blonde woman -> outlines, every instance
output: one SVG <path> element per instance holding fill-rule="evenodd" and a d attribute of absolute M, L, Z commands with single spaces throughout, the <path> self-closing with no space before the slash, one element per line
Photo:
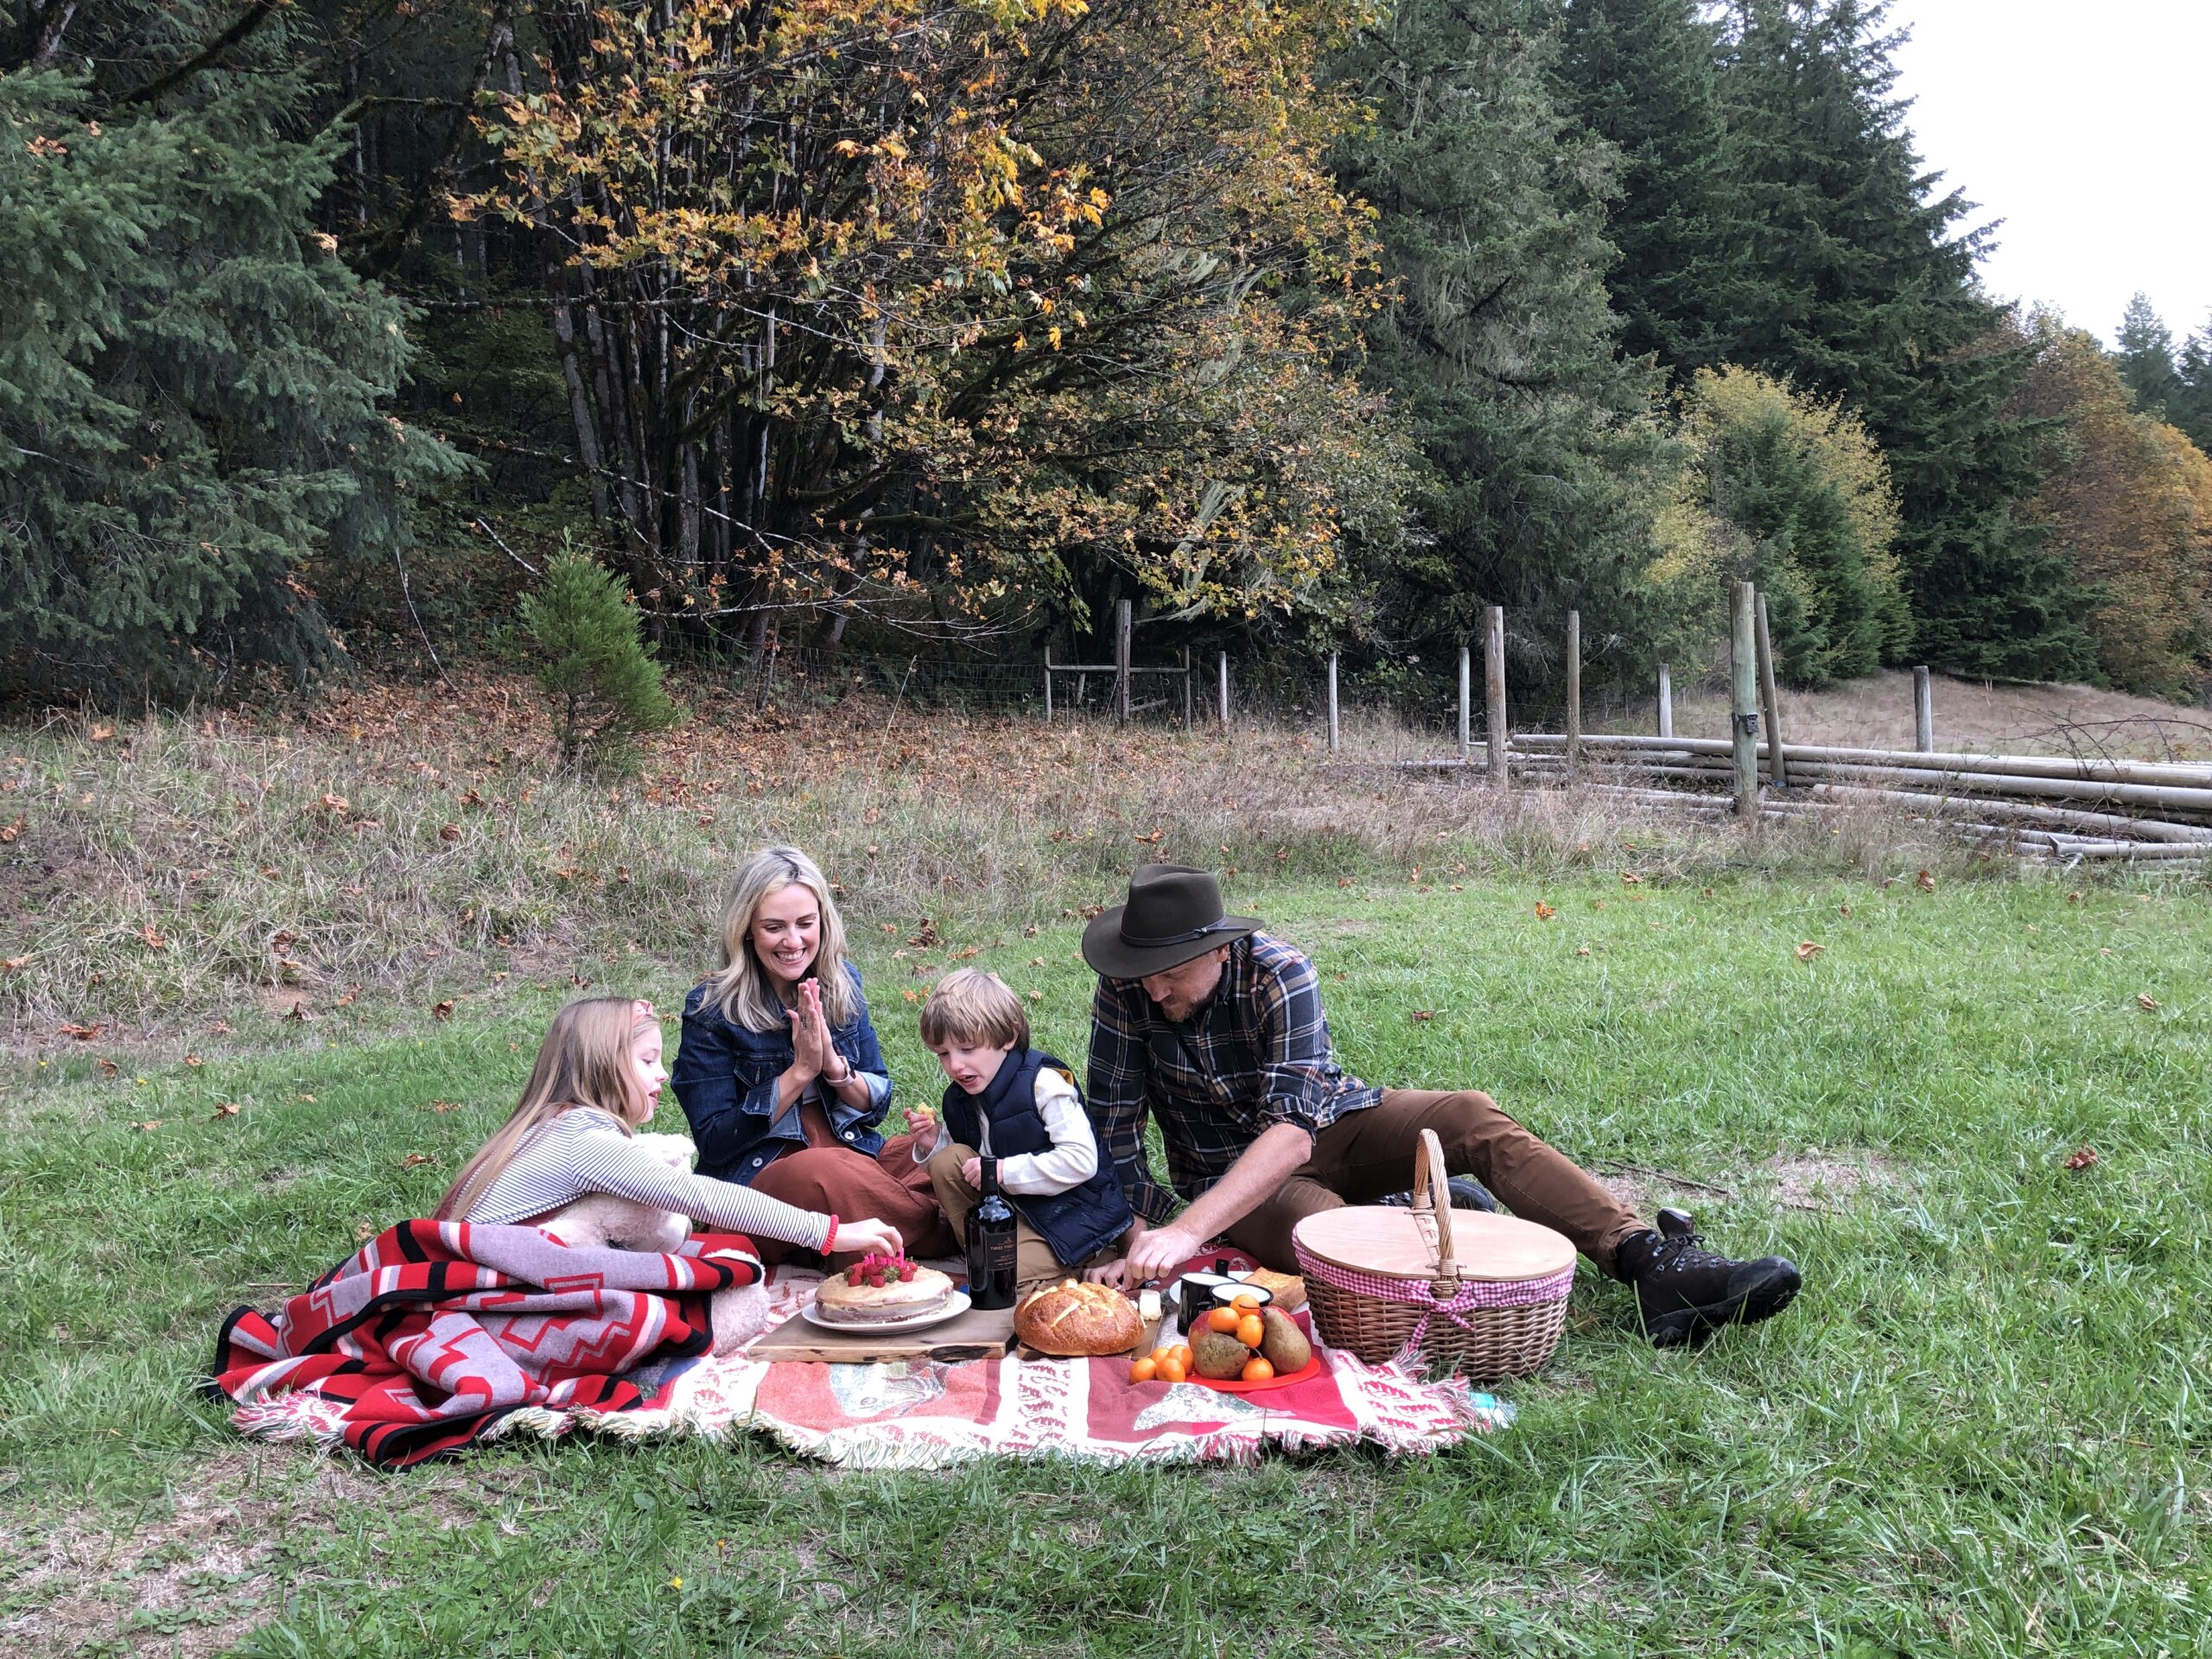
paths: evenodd
<path fill-rule="evenodd" d="M 490 1224 L 534 1224 L 586 1194 L 607 1193 L 751 1236 L 757 1248 L 802 1247 L 818 1251 L 897 1251 L 902 1244 L 898 1230 L 859 1211 L 842 1221 L 837 1213 L 809 1211 L 747 1187 L 678 1169 L 639 1143 L 635 1132 L 652 1118 L 665 1080 L 659 1018 L 647 1001 L 598 997 L 569 1003 L 554 1018 L 516 1110 L 464 1167 L 438 1207 L 435 1218 Z"/>
<path fill-rule="evenodd" d="M 843 927 L 823 873 L 803 851 L 778 845 L 751 854 L 737 870 L 721 925 L 721 969 L 699 983 L 687 1000 L 671 1083 L 699 1149 L 700 1172 L 804 1208 L 877 1217 L 897 1229 L 917 1255 L 952 1255 L 956 1249 L 924 1168 L 912 1158 L 912 1135 L 887 1141 L 880 1131 L 893 1092 L 856 969 L 846 957 Z M 824 1255 L 858 1251 L 848 1232 Z M 778 1261 L 791 1252 L 766 1245 L 763 1258 Z"/>

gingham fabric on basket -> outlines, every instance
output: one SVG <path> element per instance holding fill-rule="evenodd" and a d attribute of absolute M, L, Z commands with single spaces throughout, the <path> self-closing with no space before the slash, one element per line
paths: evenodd
<path fill-rule="evenodd" d="M 1446 1300 L 1436 1298 L 1430 1281 L 1382 1275 L 1338 1265 L 1297 1249 L 1302 1274 L 1344 1292 L 1421 1308 L 1423 1313 L 1408 1340 L 1408 1346 L 1418 1346 L 1431 1319 L 1440 1315 L 1463 1330 L 1473 1330 L 1462 1314 L 1480 1310 L 1521 1307 L 1564 1299 L 1571 1290 L 1574 1270 L 1573 1262 L 1560 1272 L 1535 1279 L 1510 1281 L 1459 1281 L 1457 1293 Z"/>

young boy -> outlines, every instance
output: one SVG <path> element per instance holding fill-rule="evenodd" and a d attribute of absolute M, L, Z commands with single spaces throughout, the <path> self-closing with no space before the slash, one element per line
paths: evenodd
<path fill-rule="evenodd" d="M 1134 1217 L 1113 1169 L 1103 1166 L 1087 1112 L 1068 1068 L 1052 1056 L 1029 1048 L 1030 1027 L 1019 997 L 995 975 L 963 969 L 947 976 L 930 995 L 920 1012 L 920 1035 L 950 1080 L 943 1097 L 941 1122 L 924 1107 L 909 1111 L 918 1159 L 925 1159 L 935 1191 L 956 1235 L 964 1237 L 966 1217 L 981 1198 L 981 1159 L 996 1157 L 1000 1187 L 1017 1215 L 1017 1281 L 1020 1293 L 1114 1259 Z"/>

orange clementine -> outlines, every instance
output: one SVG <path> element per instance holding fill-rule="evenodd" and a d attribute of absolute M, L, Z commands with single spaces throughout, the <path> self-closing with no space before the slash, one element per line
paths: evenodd
<path fill-rule="evenodd" d="M 1243 1295 L 1233 1299 L 1232 1308 L 1243 1316 L 1258 1313 L 1261 1305 L 1257 1298 L 1249 1295 Z"/>
<path fill-rule="evenodd" d="M 1258 1382 L 1271 1380 L 1276 1375 L 1273 1365 L 1265 1357 L 1256 1357 L 1246 1363 L 1241 1373 L 1241 1380 L 1246 1382 Z"/>
<path fill-rule="evenodd" d="M 1160 1363 L 1155 1357 L 1147 1357 L 1134 1361 L 1130 1368 L 1129 1381 L 1135 1384 L 1154 1381 Z"/>
<path fill-rule="evenodd" d="M 1243 1316 L 1237 1324 L 1235 1333 L 1240 1343 L 1249 1348 L 1258 1349 L 1265 1338 L 1265 1325 L 1260 1315 L 1255 1313 Z"/>
<path fill-rule="evenodd" d="M 1211 1329 L 1219 1332 L 1233 1332 L 1236 1331 L 1243 1317 L 1232 1307 L 1216 1306 L 1208 1313 L 1208 1320 Z"/>
<path fill-rule="evenodd" d="M 1156 1369 L 1157 1379 L 1171 1383 L 1181 1383 L 1186 1380 L 1187 1371 L 1179 1355 L 1171 1355 L 1168 1358 L 1160 1363 Z"/>
<path fill-rule="evenodd" d="M 1194 1352 L 1191 1345 L 1185 1344 L 1178 1346 L 1174 1351 L 1174 1357 L 1183 1368 L 1186 1375 L 1196 1368 Z"/>

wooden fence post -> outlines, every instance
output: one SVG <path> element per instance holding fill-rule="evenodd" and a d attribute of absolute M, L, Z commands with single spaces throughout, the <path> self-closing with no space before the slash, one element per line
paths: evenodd
<path fill-rule="evenodd" d="M 1776 787 L 1787 787 L 1787 766 L 1778 714 L 1778 698 L 1769 629 L 1767 601 L 1764 592 L 1755 592 L 1756 653 L 1769 756 L 1768 777 Z"/>
<path fill-rule="evenodd" d="M 1580 625 L 1579 610 L 1569 609 L 1567 617 L 1566 683 L 1566 764 L 1570 779 L 1577 773 L 1580 765 L 1581 744 L 1581 700 Z"/>
<path fill-rule="evenodd" d="M 1332 754 L 1338 751 L 1339 745 L 1338 677 L 1338 653 L 1332 650 L 1327 657 L 1327 683 L 1326 734 L 1328 749 Z"/>
<path fill-rule="evenodd" d="M 1229 725 L 1230 717 L 1229 663 L 1225 650 L 1218 652 L 1218 698 L 1220 723 L 1225 728 Z"/>
<path fill-rule="evenodd" d="M 1044 696 L 1045 721 L 1048 725 L 1052 722 L 1053 715 L 1053 697 L 1052 669 L 1049 644 L 1045 651 Z"/>
<path fill-rule="evenodd" d="M 1657 664 L 1656 684 L 1656 735 L 1670 738 L 1675 735 L 1671 702 L 1671 686 L 1669 665 L 1663 662 Z"/>
<path fill-rule="evenodd" d="M 1932 706 L 1932 687 L 1929 669 L 1924 664 L 1913 669 L 1916 746 L 1918 752 L 1925 753 L 1935 752 Z"/>
<path fill-rule="evenodd" d="M 1126 598 L 1117 601 L 1115 650 L 1116 698 L 1118 721 L 1125 724 L 1131 719 L 1133 697 L 1132 656 L 1133 602 Z"/>
<path fill-rule="evenodd" d="M 1734 583 L 1732 620 L 1732 728 L 1737 817 L 1744 823 L 1756 825 L 1760 808 L 1757 753 L 1758 711 L 1754 588 L 1749 581 Z"/>
<path fill-rule="evenodd" d="M 1463 765 L 1468 760 L 1471 749 L 1471 649 L 1463 643 L 1459 652 L 1458 735 L 1459 757 Z"/>
<path fill-rule="evenodd" d="M 1508 786 L 1507 721 L 1503 609 L 1502 606 L 1488 607 L 1485 648 L 1489 765 L 1491 784 L 1501 789 Z"/>

